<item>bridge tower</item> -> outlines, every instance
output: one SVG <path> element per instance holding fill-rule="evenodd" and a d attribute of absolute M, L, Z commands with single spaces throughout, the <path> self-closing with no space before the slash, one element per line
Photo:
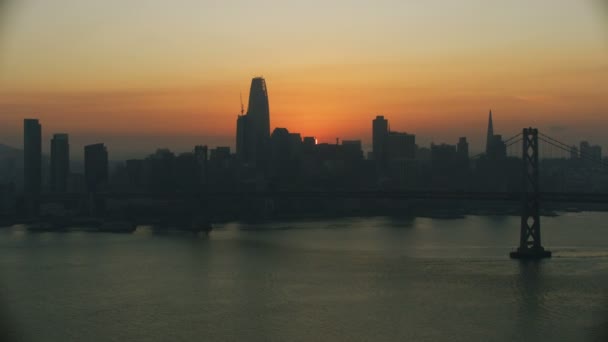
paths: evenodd
<path fill-rule="evenodd" d="M 539 173 L 538 134 L 538 129 L 528 128 L 523 128 L 522 159 L 523 176 L 521 226 L 520 235 L 520 243 L 519 248 L 515 251 L 510 253 L 510 258 L 521 259 L 538 259 L 551 257 L 551 252 L 544 249 L 541 244 L 540 209 Z"/>

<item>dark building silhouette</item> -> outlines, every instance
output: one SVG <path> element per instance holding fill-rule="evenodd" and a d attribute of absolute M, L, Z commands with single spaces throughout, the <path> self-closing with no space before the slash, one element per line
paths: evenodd
<path fill-rule="evenodd" d="M 570 159 L 573 160 L 578 160 L 579 156 L 579 148 L 573 145 L 572 147 L 571 145 L 570 155 Z"/>
<path fill-rule="evenodd" d="M 462 187 L 470 178 L 471 168 L 470 170 L 469 149 L 469 144 L 466 137 L 460 137 L 458 142 L 456 146 L 456 158 L 455 169 L 451 171 L 453 171 L 454 177 L 454 181 L 460 183 Z"/>
<path fill-rule="evenodd" d="M 252 80 L 251 84 L 247 114 L 241 115 L 237 118 L 237 140 L 236 144 L 237 148 L 237 159 L 242 162 L 255 166 L 264 166 L 268 162 L 269 156 L 270 122 L 268 93 L 265 80 L 261 77 L 257 77 Z"/>
<path fill-rule="evenodd" d="M 492 152 L 492 147 L 494 139 L 494 131 L 493 124 L 492 111 L 490 110 L 489 114 L 489 118 L 487 131 L 486 144 L 486 155 L 488 155 L 489 156 Z"/>
<path fill-rule="evenodd" d="M 290 135 L 289 131 L 285 128 L 275 128 L 271 136 L 271 149 L 273 160 L 282 161 L 287 160 L 291 154 L 290 147 Z"/>
<path fill-rule="evenodd" d="M 491 160 L 501 160 L 506 158 L 507 152 L 506 144 L 502 141 L 502 135 L 494 134 L 493 120 L 492 115 L 492 111 L 490 111 L 489 116 L 488 127 L 487 131 L 486 152 L 486 157 Z"/>
<path fill-rule="evenodd" d="M 588 155 L 591 147 L 590 143 L 587 141 L 581 141 L 579 147 L 580 145 L 579 152 L 580 150 L 580 155 Z"/>
<path fill-rule="evenodd" d="M 464 160 L 468 160 L 469 158 L 469 145 L 467 141 L 466 137 L 460 137 L 457 146 L 457 154 L 459 159 Z"/>
<path fill-rule="evenodd" d="M 254 132 L 257 140 L 265 140 L 270 136 L 269 101 L 265 79 L 261 77 L 257 77 L 252 80 L 250 91 L 247 115 L 251 118 Z"/>
<path fill-rule="evenodd" d="M 51 143 L 50 180 L 50 188 L 52 192 L 62 193 L 67 191 L 68 184 L 68 180 L 70 173 L 69 139 L 67 134 L 54 134 Z"/>
<path fill-rule="evenodd" d="M 208 168 L 207 164 L 208 160 L 208 147 L 205 145 L 197 145 L 194 149 L 194 155 L 199 167 L 200 173 L 200 184 L 207 184 L 208 172 Z"/>
<path fill-rule="evenodd" d="M 517 163 L 507 157 L 507 147 L 501 135 L 494 132 L 492 111 L 490 111 L 488 125 L 486 147 L 485 155 L 475 161 L 475 172 L 473 185 L 478 189 L 497 191 L 504 191 L 514 184 L 521 184 L 521 181 L 510 176 L 514 167 L 517 168 Z M 519 173 L 515 172 L 516 176 Z"/>
<path fill-rule="evenodd" d="M 249 130 L 247 129 L 248 125 L 248 115 L 240 114 L 237 119 L 236 144 L 236 152 L 237 160 L 242 163 L 248 163 L 250 160 L 250 154 L 247 142 L 249 140 L 248 133 L 250 134 Z"/>
<path fill-rule="evenodd" d="M 359 161 L 364 159 L 361 140 L 342 140 L 342 147 L 344 155 L 345 160 L 352 161 Z"/>
<path fill-rule="evenodd" d="M 131 159 L 126 161 L 125 165 L 126 169 L 126 173 L 127 181 L 132 190 L 139 190 L 143 187 L 145 183 L 144 172 L 144 161 L 137 159 Z"/>
<path fill-rule="evenodd" d="M 300 133 L 290 133 L 289 136 L 290 152 L 293 158 L 297 159 L 300 158 L 302 151 L 302 138 Z"/>
<path fill-rule="evenodd" d="M 395 186 L 414 183 L 413 173 L 417 150 L 417 146 L 415 140 L 415 135 L 406 133 L 391 131 L 388 122 L 384 116 L 377 116 L 372 123 L 373 145 L 370 157 L 374 160 L 377 180 L 387 185 L 386 181 L 391 182 Z"/>
<path fill-rule="evenodd" d="M 42 151 L 41 126 L 37 119 L 24 119 L 24 192 L 28 195 L 36 195 L 40 194 L 41 190 L 42 174 L 41 170 L 42 166 Z"/>
<path fill-rule="evenodd" d="M 68 179 L 68 182 L 67 191 L 71 193 L 82 193 L 86 192 L 86 182 L 84 174 L 80 173 L 71 173 Z"/>
<path fill-rule="evenodd" d="M 174 178 L 177 190 L 185 191 L 189 190 L 190 191 L 196 188 L 200 184 L 201 176 L 200 166 L 194 152 L 180 153 L 175 159 L 174 172 Z"/>
<path fill-rule="evenodd" d="M 209 152 L 208 175 L 210 180 L 208 184 L 210 188 L 226 190 L 227 189 L 234 185 L 234 173 L 235 165 L 233 157 L 231 153 L 230 147 L 222 146 L 211 149 Z M 248 168 L 246 178 L 250 179 L 252 175 Z"/>
<path fill-rule="evenodd" d="M 108 183 L 109 170 L 108 157 L 108 153 L 105 145 L 99 142 L 98 144 L 88 145 L 84 147 L 85 157 L 85 175 L 87 191 L 91 192 L 95 192 Z"/>
<path fill-rule="evenodd" d="M 275 128 L 271 136 L 271 155 L 274 163 L 288 160 L 292 161 L 299 158 L 302 152 L 302 139 L 300 133 L 291 133 L 285 128 Z"/>
<path fill-rule="evenodd" d="M 464 186 L 462 182 L 463 164 L 459 159 L 456 145 L 442 144 L 437 145 L 432 143 L 431 147 L 432 183 L 434 187 L 442 189 L 454 189 Z"/>
<path fill-rule="evenodd" d="M 387 159 L 387 150 L 389 130 L 388 125 L 388 120 L 385 119 L 384 116 L 378 116 L 373 120 L 372 139 L 372 151 L 373 157 L 376 162 L 379 166 L 385 166 Z"/>
<path fill-rule="evenodd" d="M 387 140 L 387 149 L 386 153 L 387 157 L 386 170 L 386 174 L 392 181 L 394 186 L 408 186 L 415 182 L 414 173 L 415 166 L 414 159 L 415 161 L 417 147 L 415 141 L 415 135 L 406 133 L 394 132 L 390 131 Z"/>
<path fill-rule="evenodd" d="M 302 143 L 302 145 L 303 151 L 308 152 L 313 151 L 316 144 L 316 139 L 313 137 L 304 137 Z"/>
<path fill-rule="evenodd" d="M 598 161 L 601 161 L 602 157 L 602 151 L 600 145 L 592 145 L 587 141 L 581 141 L 580 146 L 579 152 L 580 154 L 580 158 L 584 159 L 586 163 L 591 164 Z"/>
<path fill-rule="evenodd" d="M 215 148 L 210 151 L 210 161 L 215 162 L 219 162 L 224 163 L 230 160 L 231 156 L 230 147 L 221 146 Z"/>
<path fill-rule="evenodd" d="M 507 148 L 502 138 L 502 135 L 499 135 L 495 134 L 492 139 L 491 142 L 490 148 L 490 152 L 487 156 L 489 159 L 494 160 L 501 160 L 506 158 L 507 154 Z"/>
<path fill-rule="evenodd" d="M 416 151 L 416 160 L 418 161 L 425 162 L 429 162 L 431 159 L 431 152 L 430 148 L 424 147 L 418 147 Z"/>
<path fill-rule="evenodd" d="M 598 145 L 595 145 L 591 146 L 589 153 L 593 161 L 601 161 L 602 159 L 602 148 Z"/>
<path fill-rule="evenodd" d="M 303 150 L 301 134 L 297 133 L 291 133 L 285 128 L 275 128 L 270 138 L 271 156 L 271 176 L 274 182 L 284 184 L 290 181 L 294 183 L 299 176 L 300 166 Z"/>
<path fill-rule="evenodd" d="M 168 149 L 164 148 L 160 148 L 154 153 L 145 158 L 144 163 L 144 169 L 145 181 L 148 188 L 157 191 L 170 191 L 174 189 L 175 183 L 174 170 L 176 155 Z"/>
<path fill-rule="evenodd" d="M 388 162 L 410 160 L 414 160 L 416 156 L 416 150 L 417 148 L 415 140 L 415 135 L 406 133 L 394 132 L 389 132 L 386 145 L 387 149 L 386 153 L 388 157 Z"/>
<path fill-rule="evenodd" d="M 431 146 L 431 161 L 434 167 L 442 168 L 445 173 L 449 173 L 449 168 L 456 159 L 457 153 L 457 147 L 453 145 L 443 143 L 438 145 L 433 143 Z"/>
<path fill-rule="evenodd" d="M 485 154 L 469 158 L 469 142 L 462 136 L 455 145 L 433 144 L 418 148 L 414 134 L 391 131 L 388 120 L 383 116 L 373 118 L 373 149 L 368 160 L 363 159 L 362 140 L 347 140 L 318 144 L 314 137 L 304 137 L 285 128 L 276 128 L 270 136 L 268 96 L 264 79 L 258 77 L 252 81 L 247 114 L 243 107 L 237 121 L 237 152 L 233 155 L 229 147 L 195 146 L 193 151 L 177 154 L 163 148 L 144 159 L 127 160 L 125 164 L 114 164 L 110 176 L 107 149 L 103 144 L 85 146 L 84 173 L 70 173 L 68 134 L 55 134 L 51 141 L 50 189 L 54 192 L 82 193 L 78 202 L 64 199 L 78 197 L 47 194 L 41 197 L 41 183 L 46 186 L 45 158 L 41 160 L 41 128 L 37 119 L 24 120 L 24 151 L 27 195 L 15 196 L 15 183 L 0 184 L 0 214 L 4 215 L 3 208 L 12 207 L 14 212 L 32 217 L 40 214 L 41 203 L 45 203 L 43 220 L 50 215 L 60 214 L 77 215 L 87 214 L 100 218 L 137 221 L 141 217 L 149 217 L 154 224 L 165 226 L 179 218 L 185 217 L 186 223 L 180 221 L 179 225 L 195 226 L 188 216 L 194 214 L 200 221 L 215 220 L 286 218 L 302 215 L 380 214 L 415 215 L 440 209 L 449 212 L 476 210 L 466 202 L 469 195 L 461 192 L 485 192 L 488 198 L 520 192 L 523 178 L 521 158 L 507 157 L 505 141 L 494 131 L 493 112 L 489 113 Z M 538 169 L 541 189 L 548 192 L 608 192 L 607 173 L 598 164 L 602 157 L 601 147 L 582 141 L 578 149 L 554 140 L 562 158 L 555 158 L 552 150 L 543 149 L 542 168 Z M 444 192 L 445 199 L 461 199 L 460 209 L 432 197 L 424 198 L 392 197 L 391 191 L 417 191 L 424 193 L 435 190 Z M 539 135 L 539 142 L 550 148 L 550 137 Z M 8 164 L 13 167 L 21 157 L 20 150 L 16 158 L 11 154 Z M 13 174 L 6 173 L 0 166 L 0 183 Z M 77 162 L 71 165 L 75 171 L 82 172 L 82 166 Z M 494 207 L 494 203 L 480 206 L 484 210 Z M 572 160 L 563 159 L 563 152 L 570 154 Z M 64 224 L 59 220 L 53 220 L 53 225 Z M 534 155 L 538 155 L 538 146 L 534 146 Z M 86 191 L 90 192 L 96 196 L 86 196 Z"/>

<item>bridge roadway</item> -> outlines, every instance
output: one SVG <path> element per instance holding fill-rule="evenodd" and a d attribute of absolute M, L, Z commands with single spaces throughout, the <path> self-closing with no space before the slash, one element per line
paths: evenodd
<path fill-rule="evenodd" d="M 211 191 L 189 192 L 144 192 L 140 193 L 130 192 L 105 192 L 93 194 L 80 194 L 76 193 L 60 194 L 42 194 L 40 198 L 41 202 L 48 202 L 78 200 L 82 200 L 92 196 L 96 198 L 121 200 L 136 199 L 174 200 L 199 200 L 228 199 L 291 199 L 315 199 L 391 199 L 395 200 L 406 199 L 450 200 L 501 201 L 521 201 L 523 192 L 483 192 L 461 191 L 424 191 L 420 190 L 412 191 L 352 190 L 336 191 L 314 191 Z M 608 193 L 581 193 L 559 192 L 540 192 L 539 197 L 540 201 L 545 202 L 596 203 L 608 203 Z"/>

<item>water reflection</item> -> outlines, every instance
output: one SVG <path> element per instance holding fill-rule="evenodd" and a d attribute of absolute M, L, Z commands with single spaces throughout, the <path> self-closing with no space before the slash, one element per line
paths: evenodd
<path fill-rule="evenodd" d="M 378 217 L 329 220 L 290 221 L 265 224 L 226 223 L 215 227 L 208 238 L 188 233 L 156 234 L 151 227 L 140 227 L 132 234 L 70 232 L 58 234 L 24 232 L 18 228 L 0 231 L 0 291 L 7 311 L 34 340 L 63 341 L 75 336 L 91 336 L 90 340 L 293 340 L 523 341 L 536 340 L 589 340 L 583 337 L 605 336 L 607 265 L 605 257 L 572 257 L 594 251 L 608 252 L 608 244 L 600 245 L 602 237 L 608 242 L 608 232 L 599 224 L 587 220 L 585 226 L 596 239 L 576 241 L 571 250 L 577 254 L 536 263 L 519 263 L 508 258 L 508 252 L 518 240 L 518 218 L 468 217 L 462 220 L 444 220 Z M 546 246 L 567 245 L 578 238 L 578 231 L 572 229 L 578 218 L 545 220 L 552 230 L 544 235 L 555 239 Z M 608 217 L 598 214 L 595 218 L 601 223 Z"/>
<path fill-rule="evenodd" d="M 544 307 L 543 298 L 546 289 L 543 289 L 542 277 L 541 273 L 543 269 L 543 261 L 529 261 L 524 260 L 520 261 L 513 261 L 518 263 L 519 276 L 518 279 L 518 286 L 520 299 L 518 301 L 520 305 L 518 312 L 518 324 L 517 331 L 521 336 L 521 340 L 534 341 L 542 341 L 542 334 L 539 327 L 540 319 L 544 316 L 543 307 Z"/>

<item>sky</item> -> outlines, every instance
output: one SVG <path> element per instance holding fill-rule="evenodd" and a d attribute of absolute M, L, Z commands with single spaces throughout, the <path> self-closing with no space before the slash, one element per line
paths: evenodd
<path fill-rule="evenodd" d="M 120 0 L 0 0 L 0 143 L 21 147 L 23 118 L 40 118 L 46 149 L 52 133 L 69 132 L 73 158 L 82 158 L 83 144 L 106 142 L 112 159 L 142 156 L 164 146 L 179 152 L 191 150 L 195 144 L 235 146 L 236 117 L 240 110 L 240 94 L 246 102 L 251 77 L 265 76 L 270 99 L 271 127 L 284 127 L 323 142 L 333 142 L 337 139 L 361 139 L 368 149 L 371 143 L 371 121 L 377 114 L 387 117 L 392 130 L 417 134 L 418 145 L 443 142 L 455 144 L 459 136 L 467 136 L 474 152 L 484 147 L 488 110 L 493 109 L 495 132 L 513 136 L 529 125 L 570 144 L 585 139 L 608 147 L 608 5 L 602 0 L 330 0 L 221 0 L 130 1 Z"/>

